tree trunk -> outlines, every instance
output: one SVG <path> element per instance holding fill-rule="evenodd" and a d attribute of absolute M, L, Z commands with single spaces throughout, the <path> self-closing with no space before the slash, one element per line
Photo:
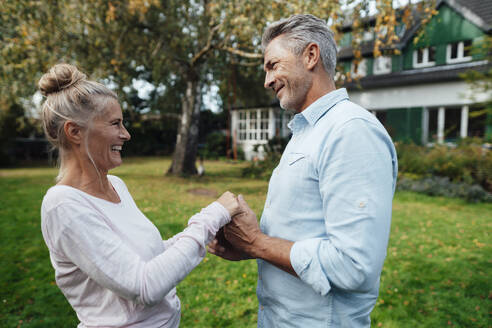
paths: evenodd
<path fill-rule="evenodd" d="M 193 175 L 197 174 L 196 164 L 195 166 L 197 151 L 201 102 L 201 86 L 197 74 L 189 73 L 186 85 L 186 91 L 184 99 L 182 101 L 182 113 L 177 136 L 176 145 L 171 166 L 168 171 L 168 174 L 179 175 Z"/>

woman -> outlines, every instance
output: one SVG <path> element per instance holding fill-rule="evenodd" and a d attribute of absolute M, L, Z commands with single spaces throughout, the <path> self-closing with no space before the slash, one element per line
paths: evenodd
<path fill-rule="evenodd" d="M 120 165 L 122 145 L 131 138 L 123 124 L 122 113 L 116 94 L 101 84 L 90 80 L 73 65 L 59 64 L 51 68 L 39 81 L 39 88 L 46 99 L 43 105 L 43 120 L 46 137 L 59 152 L 60 169 L 56 185 L 48 190 L 43 200 L 41 211 L 43 237 L 49 249 L 57 284 L 77 314 L 80 321 L 79 327 L 178 327 L 180 319 L 180 306 L 175 287 L 205 256 L 205 247 L 214 237 L 216 233 L 239 210 L 236 198 L 228 192 L 190 219 L 185 230 L 168 240 L 163 241 L 158 230 L 137 207 L 122 180 L 115 176 L 107 175 L 109 170 Z"/>

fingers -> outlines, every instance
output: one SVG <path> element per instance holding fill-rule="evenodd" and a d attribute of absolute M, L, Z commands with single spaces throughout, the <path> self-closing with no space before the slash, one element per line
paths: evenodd
<path fill-rule="evenodd" d="M 242 205 L 244 204 L 247 205 L 246 200 L 245 202 L 244 198 L 242 194 L 239 194 L 237 198 L 239 203 Z"/>
<path fill-rule="evenodd" d="M 226 251 L 225 248 L 220 245 L 217 239 L 214 239 L 213 241 L 208 244 L 208 250 L 211 254 L 220 256 L 221 255 Z"/>
<path fill-rule="evenodd" d="M 249 206 L 245 200 L 242 194 L 239 194 L 237 198 L 238 202 L 240 208 L 244 210 L 250 210 Z"/>

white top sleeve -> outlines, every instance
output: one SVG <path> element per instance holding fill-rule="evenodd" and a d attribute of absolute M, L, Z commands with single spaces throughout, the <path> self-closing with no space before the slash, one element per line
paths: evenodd
<path fill-rule="evenodd" d="M 140 256 L 125 243 L 101 218 L 97 211 L 81 204 L 74 202 L 62 202 L 56 206 L 50 209 L 44 219 L 44 229 L 46 239 L 51 251 L 65 258 L 72 262 L 92 279 L 102 286 L 125 298 L 146 304 L 154 304 L 162 300 L 168 292 L 178 284 L 192 269 L 198 265 L 205 255 L 205 247 L 214 237 L 219 228 L 230 221 L 230 216 L 227 210 L 216 201 L 191 218 L 186 229 L 173 238 L 173 244 L 162 253 L 148 261 L 143 261 Z"/>

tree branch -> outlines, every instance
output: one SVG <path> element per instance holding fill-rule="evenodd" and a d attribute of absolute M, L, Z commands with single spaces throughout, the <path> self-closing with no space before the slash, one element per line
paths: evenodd
<path fill-rule="evenodd" d="M 194 65 L 196 61 L 197 61 L 204 55 L 212 48 L 211 43 L 214 35 L 217 31 L 220 28 L 221 24 L 218 24 L 211 29 L 206 45 L 192 58 L 190 62 L 192 67 Z"/>
<path fill-rule="evenodd" d="M 222 47 L 222 49 L 231 53 L 234 54 L 238 55 L 242 57 L 254 59 L 259 59 L 263 58 L 263 56 L 262 54 L 246 52 L 241 50 L 230 47 Z"/>
<path fill-rule="evenodd" d="M 252 67 L 257 66 L 262 64 L 262 61 L 256 61 L 246 62 L 236 61 L 233 59 L 231 59 L 231 64 L 241 66 L 248 67 Z"/>

